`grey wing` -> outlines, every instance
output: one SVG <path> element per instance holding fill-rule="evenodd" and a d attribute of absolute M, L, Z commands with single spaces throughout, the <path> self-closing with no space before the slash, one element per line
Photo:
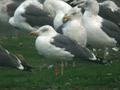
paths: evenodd
<path fill-rule="evenodd" d="M 7 52 L 4 48 L 0 47 L 0 65 L 3 66 L 9 66 L 17 68 L 15 67 L 19 66 L 19 63 L 16 57 L 12 54 L 9 52 L 8 54 L 8 50 Z"/>
<path fill-rule="evenodd" d="M 64 20 L 62 25 L 61 25 L 56 29 L 56 33 L 57 32 L 61 34 L 63 34 L 63 30 L 62 30 L 65 26 L 66 23 L 70 21 L 68 20 Z"/>
<path fill-rule="evenodd" d="M 65 48 L 65 51 L 67 51 L 74 55 L 75 59 L 76 58 L 88 59 L 93 57 L 92 53 L 88 50 L 89 49 L 84 48 L 81 46 L 75 41 L 63 35 L 60 35 L 53 37 L 54 41 L 50 43 L 52 44 L 56 46 L 56 47 Z"/>
<path fill-rule="evenodd" d="M 56 31 L 58 33 L 63 34 L 62 28 L 63 30 L 63 24 L 57 28 Z"/>
<path fill-rule="evenodd" d="M 102 27 L 101 27 L 104 32 L 109 36 L 113 38 L 115 38 L 115 39 L 120 45 L 120 28 L 115 24 L 109 21 L 104 19 L 102 23 Z"/>
<path fill-rule="evenodd" d="M 120 9 L 118 9 L 119 14 L 120 13 Z"/>
<path fill-rule="evenodd" d="M 10 53 L 9 55 L 10 57 L 10 66 L 13 67 L 18 68 L 16 67 L 20 66 L 21 62 L 20 64 L 21 61 L 14 55 Z"/>
<path fill-rule="evenodd" d="M 120 17 L 120 10 L 119 9 L 116 11 L 114 11 L 114 14 Z M 120 23 L 119 22 L 119 24 L 120 24 Z"/>
<path fill-rule="evenodd" d="M 120 15 L 118 15 L 113 12 L 108 8 L 102 5 L 99 5 L 100 9 L 99 10 L 99 15 L 103 18 L 107 20 L 109 20 L 113 22 L 119 26 L 120 28 L 119 22 L 120 24 Z"/>
<path fill-rule="evenodd" d="M 34 27 L 34 26 L 38 26 L 49 25 L 53 26 L 53 19 L 46 14 L 41 8 L 36 7 L 32 5 L 29 5 L 29 6 L 25 8 L 25 12 L 21 14 L 23 15 L 22 16 L 26 18 L 26 22 L 30 24 L 30 25 Z"/>
<path fill-rule="evenodd" d="M 10 61 L 10 58 L 8 54 L 5 49 L 0 46 L 0 64 L 1 66 L 5 66 L 9 65 Z"/>

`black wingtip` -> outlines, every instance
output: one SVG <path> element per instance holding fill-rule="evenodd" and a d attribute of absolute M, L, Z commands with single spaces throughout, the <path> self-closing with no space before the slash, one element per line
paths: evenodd
<path fill-rule="evenodd" d="M 97 57 L 96 63 L 97 62 L 101 64 L 113 63 L 112 62 L 111 60 L 104 59 L 100 57 Z"/>
<path fill-rule="evenodd" d="M 24 71 L 29 71 L 30 72 L 34 71 L 35 68 L 32 67 L 27 65 L 23 65 L 24 69 Z"/>
<path fill-rule="evenodd" d="M 112 61 L 110 60 L 104 59 L 100 57 L 96 57 L 96 60 L 89 60 L 94 63 L 103 64 L 112 63 Z"/>

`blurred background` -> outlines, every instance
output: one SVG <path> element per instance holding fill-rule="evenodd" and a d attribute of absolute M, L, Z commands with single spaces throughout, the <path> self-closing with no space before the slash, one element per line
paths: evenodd
<path fill-rule="evenodd" d="M 22 37 L 26 36 L 24 37 L 29 37 L 28 32 L 23 31 L 21 30 L 15 29 L 11 26 L 10 25 L 3 22 L 2 23 L 0 19 L 0 38 L 14 37 Z M 112 0 L 119 6 L 120 6 L 120 0 Z M 14 1 L 18 2 L 22 2 L 25 0 L 14 0 Z M 98 0 L 98 2 L 101 2 L 106 0 Z M 1 2 L 2 1 L 4 0 L 2 0 L 0 1 L 1 4 Z M 42 2 L 45 0 L 41 0 Z M 8 0 L 8 1 L 9 1 L 10 0 Z M 1 8 L 1 7 L 0 6 L 0 8 Z M 1 13 L 0 12 L 0 14 L 1 14 Z M 4 18 L 3 17 L 3 19 L 4 19 Z"/>

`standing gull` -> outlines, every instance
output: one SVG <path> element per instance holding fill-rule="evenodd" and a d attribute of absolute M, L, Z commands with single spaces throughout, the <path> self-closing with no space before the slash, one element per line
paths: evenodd
<path fill-rule="evenodd" d="M 63 26 L 59 29 L 62 29 L 63 35 L 67 36 L 72 39 L 78 42 L 81 46 L 86 47 L 87 39 L 87 34 L 85 29 L 82 25 L 82 16 L 81 12 L 79 8 L 73 8 L 69 10 L 68 13 L 66 13 L 64 17 L 63 18 L 63 19 L 67 19 L 68 20 L 67 23 L 63 24 Z"/>
<path fill-rule="evenodd" d="M 78 59 L 82 59 L 93 62 L 97 63 L 101 63 L 104 64 L 108 62 L 109 61 L 98 58 L 91 52 L 86 48 L 84 48 L 79 44 L 75 41 L 71 39 L 70 38 L 63 35 L 58 34 L 51 26 L 46 25 L 41 27 L 38 30 L 30 33 L 32 35 L 34 34 L 38 35 L 38 36 L 35 43 L 36 48 L 38 51 L 38 53 L 42 54 L 44 56 L 49 59 L 58 60 L 72 60 L 76 58 Z"/>
<path fill-rule="evenodd" d="M 89 44 L 94 47 L 97 48 L 115 47 L 117 43 L 120 44 L 120 32 L 119 27 L 115 24 L 109 21 L 102 18 L 103 17 L 98 16 L 99 8 L 99 6 L 96 0 L 89 0 L 87 1 L 86 1 L 82 7 L 85 9 L 85 12 L 83 16 L 83 25 L 85 28 L 87 32 L 88 39 L 86 40 L 88 40 L 88 44 Z"/>
<path fill-rule="evenodd" d="M 66 20 L 67 18 L 67 22 L 66 23 L 61 26 L 63 27 L 59 26 L 61 27 L 57 29 L 63 30 L 61 31 L 64 33 L 62 34 L 78 42 L 82 47 L 86 47 L 87 39 L 87 34 L 85 29 L 82 25 L 82 17 L 81 10 L 78 8 L 73 8 L 69 10 L 68 13 L 66 13 L 64 17 L 62 18 Z M 75 62 L 73 62 L 73 66 L 75 66 Z"/>
<path fill-rule="evenodd" d="M 34 31 L 41 26 L 48 24 L 48 25 L 52 25 L 53 23 L 53 19 L 48 16 L 43 10 L 43 5 L 37 0 L 27 0 L 23 2 L 16 10 L 14 14 L 14 16 L 9 19 L 9 23 L 14 27 L 16 27 L 22 30 L 30 31 Z"/>
<path fill-rule="evenodd" d="M 62 19 L 66 12 L 67 13 L 72 7 L 70 5 L 65 2 L 61 0 L 45 0 L 45 2 L 43 4 L 43 10 L 47 13 L 48 13 L 50 17 L 54 18 L 54 23 L 53 21 L 54 27 L 56 29 L 61 25 L 63 24 Z"/>

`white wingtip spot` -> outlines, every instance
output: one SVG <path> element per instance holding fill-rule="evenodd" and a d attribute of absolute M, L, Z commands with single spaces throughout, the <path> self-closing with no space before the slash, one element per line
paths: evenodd
<path fill-rule="evenodd" d="M 18 61 L 19 65 L 17 68 L 21 70 L 25 69 L 24 68 L 21 63 L 20 59 L 17 57 L 16 57 Z"/>
<path fill-rule="evenodd" d="M 119 48 L 115 47 L 111 49 L 115 51 L 118 52 L 119 50 Z"/>
<path fill-rule="evenodd" d="M 10 54 L 8 50 L 5 50 L 7 54 Z"/>
<path fill-rule="evenodd" d="M 93 57 L 89 59 L 92 60 L 97 60 L 95 55 L 92 53 Z"/>
<path fill-rule="evenodd" d="M 18 69 L 23 70 L 25 68 L 21 65 L 17 67 Z"/>

